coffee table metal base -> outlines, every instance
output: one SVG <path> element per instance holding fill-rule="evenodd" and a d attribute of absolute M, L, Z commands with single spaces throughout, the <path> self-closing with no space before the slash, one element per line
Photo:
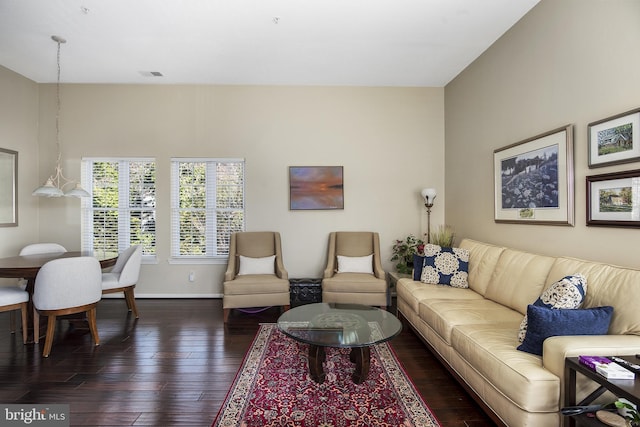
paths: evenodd
<path fill-rule="evenodd" d="M 368 375 L 370 367 L 370 347 L 355 347 L 351 349 L 350 356 L 350 361 L 355 364 L 355 369 L 351 378 L 355 384 L 362 384 L 366 379 Z M 317 383 L 323 383 L 326 377 L 326 373 L 324 372 L 323 365 L 326 359 L 325 346 L 309 345 L 308 361 L 310 376 Z"/>

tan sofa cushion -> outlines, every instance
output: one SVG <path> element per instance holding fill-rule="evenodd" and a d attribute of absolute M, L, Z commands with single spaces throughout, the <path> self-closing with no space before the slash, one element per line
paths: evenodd
<path fill-rule="evenodd" d="M 401 300 L 408 304 L 414 312 L 418 313 L 420 302 L 424 300 L 439 299 L 466 300 L 466 299 L 481 300 L 483 299 L 482 295 L 469 288 L 455 288 L 444 285 L 439 285 L 427 284 L 407 278 L 399 280 L 396 285 L 396 289 L 398 300 Z"/>
<path fill-rule="evenodd" d="M 371 232 L 336 232 L 335 249 L 335 254 L 352 257 L 357 256 L 362 256 L 372 254 L 374 253 L 374 242 Z"/>
<path fill-rule="evenodd" d="M 453 329 L 451 336 L 452 346 L 474 369 L 518 407 L 528 412 L 555 412 L 559 410 L 560 392 L 560 378 L 543 367 L 541 357 L 516 350 L 518 325 L 483 323 L 460 325 Z"/>
<path fill-rule="evenodd" d="M 419 316 L 446 342 L 451 345 L 451 334 L 453 329 L 457 326 L 465 324 L 505 323 L 517 330 L 523 317 L 519 312 L 510 309 L 490 300 L 485 299 L 475 300 L 452 300 L 424 299 L 419 306 Z"/>
<path fill-rule="evenodd" d="M 555 258 L 509 249 L 505 249 L 501 254 L 485 294 L 485 297 L 520 312 L 524 316 L 528 305 L 533 303 L 540 296 Z"/>
<path fill-rule="evenodd" d="M 505 248 L 468 239 L 463 239 L 459 246 L 470 251 L 468 279 L 470 288 L 482 295 L 484 295 L 489 284 L 495 267 L 501 254 Z"/>

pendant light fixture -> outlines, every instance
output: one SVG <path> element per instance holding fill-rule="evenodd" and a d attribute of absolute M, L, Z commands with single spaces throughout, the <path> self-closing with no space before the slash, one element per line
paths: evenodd
<path fill-rule="evenodd" d="M 67 43 L 65 39 L 59 36 L 54 35 L 50 37 L 57 43 L 57 69 L 56 92 L 56 114 L 55 119 L 57 155 L 56 166 L 54 172 L 46 181 L 42 186 L 33 191 L 32 196 L 57 197 L 65 196 L 70 197 L 90 197 L 89 193 L 81 187 L 79 183 L 64 176 L 62 170 L 61 163 L 60 122 L 60 111 L 61 107 L 60 94 L 60 76 L 61 72 L 60 61 L 60 50 L 61 44 Z M 71 185 L 73 187 L 65 193 L 64 188 Z"/>

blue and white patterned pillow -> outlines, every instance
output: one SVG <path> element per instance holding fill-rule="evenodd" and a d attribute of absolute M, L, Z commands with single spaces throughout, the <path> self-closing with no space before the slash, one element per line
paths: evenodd
<path fill-rule="evenodd" d="M 426 244 L 424 248 L 424 262 L 420 281 L 424 283 L 447 285 L 459 288 L 468 288 L 469 250 L 458 248 L 449 248 L 431 244 Z"/>
<path fill-rule="evenodd" d="M 535 306 L 553 309 L 577 309 L 581 307 L 585 297 L 587 289 L 587 280 L 582 274 L 576 274 L 575 275 L 567 276 L 554 283 L 546 290 L 541 295 L 533 304 Z M 527 329 L 528 321 L 526 313 L 520 325 L 518 336 L 518 341 L 522 343 L 525 338 Z"/>

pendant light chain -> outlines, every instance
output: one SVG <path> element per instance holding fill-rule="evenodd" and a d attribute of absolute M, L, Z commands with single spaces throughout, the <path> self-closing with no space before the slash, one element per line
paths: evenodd
<path fill-rule="evenodd" d="M 61 99 L 60 91 L 61 69 L 61 63 L 60 56 L 62 39 L 54 39 L 57 43 L 57 56 L 56 60 L 57 66 L 56 93 L 56 114 L 55 118 L 56 134 L 57 158 L 57 165 L 61 160 L 61 154 L 60 131 L 60 121 Z"/>
<path fill-rule="evenodd" d="M 79 183 L 64 176 L 61 165 L 62 154 L 60 138 L 61 93 L 60 89 L 61 77 L 61 44 L 67 41 L 63 38 L 55 35 L 51 37 L 57 44 L 57 52 L 56 61 L 57 67 L 56 90 L 56 108 L 55 119 L 57 156 L 54 174 L 48 178 L 45 184 L 35 190 L 32 195 L 36 196 L 55 197 L 65 196 L 76 197 L 90 197 L 89 193 L 81 187 Z M 62 191 L 66 185 L 71 185 L 75 186 L 70 191 Z"/>

